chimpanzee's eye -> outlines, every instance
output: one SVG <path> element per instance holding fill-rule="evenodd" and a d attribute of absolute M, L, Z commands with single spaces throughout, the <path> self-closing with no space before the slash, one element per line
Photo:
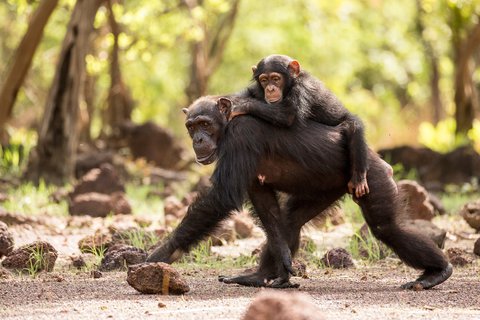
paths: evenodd
<path fill-rule="evenodd" d="M 205 121 L 200 124 L 204 127 L 208 127 L 210 124 L 207 122 Z"/>

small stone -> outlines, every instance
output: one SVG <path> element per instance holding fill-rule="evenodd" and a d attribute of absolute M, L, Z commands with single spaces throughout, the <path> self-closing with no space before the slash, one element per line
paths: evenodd
<path fill-rule="evenodd" d="M 284 292 L 269 290 L 265 290 L 256 295 L 256 296 L 248 308 L 242 320 L 263 320 L 278 319 L 301 320 L 320 320 L 325 319 L 320 310 L 311 298 L 305 294 L 292 292 Z"/>
<path fill-rule="evenodd" d="M 2 263 L 3 267 L 10 269 L 18 269 L 23 270 L 31 268 L 34 264 L 36 267 L 36 272 L 44 270 L 48 272 L 53 270 L 58 254 L 56 249 L 52 245 L 47 242 L 42 241 L 38 241 L 33 243 L 25 245 L 17 249 L 16 249 L 6 256 Z"/>
<path fill-rule="evenodd" d="M 252 236 L 253 230 L 255 225 L 252 219 L 248 213 L 249 212 L 243 212 L 243 211 L 239 213 L 235 215 L 234 215 L 232 219 L 234 223 L 234 227 L 235 231 L 239 238 L 243 239 L 244 238 L 248 238 Z"/>
<path fill-rule="evenodd" d="M 322 259 L 321 261 L 325 266 L 333 268 L 344 268 L 353 267 L 354 265 L 353 260 L 350 254 L 343 248 L 337 248 L 327 251 L 326 253 Z"/>
<path fill-rule="evenodd" d="M 8 227 L 4 222 L 0 221 L 0 258 L 7 255 L 13 251 L 14 246 L 14 242 L 13 235 L 8 231 Z"/>
<path fill-rule="evenodd" d="M 102 271 L 120 270 L 131 265 L 133 265 L 145 262 L 147 257 L 147 253 L 143 250 L 132 246 L 124 245 L 117 245 L 109 248 L 105 254 L 104 258 L 103 258 L 99 269 Z"/>
<path fill-rule="evenodd" d="M 149 294 L 161 294 L 165 295 L 174 294 L 178 295 L 187 293 L 190 289 L 186 281 L 182 279 L 180 275 L 171 265 L 160 262 L 154 263 L 147 263 L 130 266 L 127 275 L 127 282 L 139 292 Z"/>
<path fill-rule="evenodd" d="M 92 270 L 91 272 L 91 276 L 95 279 L 101 278 L 103 275 L 100 271 L 96 270 Z"/>
<path fill-rule="evenodd" d="M 470 256 L 465 250 L 458 248 L 449 248 L 446 253 L 449 260 L 454 266 L 464 266 L 472 263 L 474 258 Z"/>
<path fill-rule="evenodd" d="M 75 268 L 80 269 L 84 267 L 86 267 L 86 263 L 82 256 L 71 256 L 70 258 L 72 261 L 72 266 Z"/>
<path fill-rule="evenodd" d="M 474 246 L 473 252 L 478 256 L 480 256 L 480 238 L 478 238 L 475 243 Z"/>
<path fill-rule="evenodd" d="M 112 243 L 112 236 L 108 233 L 97 232 L 93 235 L 84 237 L 79 241 L 78 245 L 81 252 L 86 253 L 93 253 L 99 250 L 106 250 Z"/>
<path fill-rule="evenodd" d="M 463 206 L 459 213 L 469 225 L 477 231 L 480 231 L 480 200 L 478 200 L 466 204 Z"/>
<path fill-rule="evenodd" d="M 225 244 L 234 242 L 236 238 L 236 235 L 233 222 L 230 218 L 229 220 L 224 221 L 221 223 L 219 225 L 215 230 L 210 236 L 211 242 L 212 242 L 212 246 L 221 246 Z"/>
<path fill-rule="evenodd" d="M 158 305 L 159 308 L 165 308 L 166 306 L 167 305 L 162 302 L 159 302 Z"/>

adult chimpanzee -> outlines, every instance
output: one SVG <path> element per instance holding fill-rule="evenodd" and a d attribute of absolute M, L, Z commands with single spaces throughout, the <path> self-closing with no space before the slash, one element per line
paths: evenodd
<path fill-rule="evenodd" d="M 349 147 L 351 170 L 351 178 L 348 184 L 349 191 L 359 197 L 369 192 L 366 174 L 368 169 L 367 154 L 367 147 L 364 137 L 364 130 L 361 120 L 349 112 L 331 91 L 326 88 L 321 82 L 305 71 L 300 69 L 300 64 L 296 60 L 284 55 L 270 55 L 259 62 L 257 66 L 253 67 L 253 77 L 256 82 L 238 95 L 245 97 L 249 97 L 265 103 L 250 103 L 249 100 L 244 100 L 236 106 L 231 115 L 233 117 L 237 115 L 248 113 L 263 119 L 277 126 L 290 127 L 296 119 L 303 121 L 310 119 L 323 124 L 334 126 L 344 123 L 346 124 L 346 134 Z"/>
<path fill-rule="evenodd" d="M 212 231 L 232 210 L 240 208 L 247 193 L 262 223 L 267 235 L 267 243 L 263 250 L 259 266 L 256 272 L 231 278 L 221 276 L 220 281 L 250 286 L 293 287 L 289 280 L 288 260 L 298 249 L 301 228 L 304 224 L 323 211 L 347 192 L 347 182 L 349 178 L 348 143 L 343 132 L 346 128 L 327 126 L 311 121 L 305 121 L 304 125 L 297 124 L 288 129 L 277 127 L 251 116 L 235 117 L 228 123 L 231 109 L 231 100 L 224 98 L 205 97 L 197 100 L 186 111 L 186 126 L 192 139 L 198 162 L 208 164 L 218 160 L 212 178 L 212 187 L 205 193 L 199 196 L 189 208 L 186 216 L 166 241 L 149 256 L 147 261 L 160 261 L 172 263 Z M 452 268 L 441 251 L 430 238 L 401 224 L 400 212 L 403 207 L 398 204 L 396 187 L 381 159 L 372 152 L 368 152 L 370 193 L 358 199 L 363 215 L 373 234 L 393 249 L 405 263 L 415 268 L 423 270 L 423 274 L 416 280 L 402 286 L 406 288 L 421 287 L 427 289 L 439 284 L 449 278 L 452 273 Z M 280 210 L 275 191 L 285 191 L 289 196 L 285 211 Z M 282 239 L 286 239 L 289 249 L 285 250 Z M 264 177 L 263 184 L 256 178 L 260 175 Z M 288 224 L 289 230 L 281 229 Z M 234 98 L 234 102 L 242 98 Z"/>

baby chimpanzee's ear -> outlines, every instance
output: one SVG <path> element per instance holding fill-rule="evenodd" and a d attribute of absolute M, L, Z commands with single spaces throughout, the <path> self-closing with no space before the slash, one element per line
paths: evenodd
<path fill-rule="evenodd" d="M 226 119 L 229 119 L 231 111 L 232 106 L 232 102 L 230 99 L 223 97 L 222 97 L 217 100 L 217 105 L 219 109 L 220 112 L 225 115 Z"/>
<path fill-rule="evenodd" d="M 182 112 L 187 115 L 188 113 L 188 108 L 184 108 L 183 107 Z"/>

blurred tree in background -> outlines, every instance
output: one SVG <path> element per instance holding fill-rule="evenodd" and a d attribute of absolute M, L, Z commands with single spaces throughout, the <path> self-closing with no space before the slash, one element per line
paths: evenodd
<path fill-rule="evenodd" d="M 78 132 L 78 137 L 71 140 L 87 143 L 100 137 L 108 141 L 114 141 L 122 122 L 129 120 L 140 123 L 151 120 L 174 131 L 179 138 L 186 138 L 181 108 L 200 95 L 236 92 L 246 86 L 251 78 L 251 67 L 267 54 L 282 53 L 297 58 L 303 67 L 320 79 L 341 99 L 350 110 L 364 119 L 370 144 L 375 148 L 404 144 L 423 144 L 438 151 L 448 151 L 460 144 L 471 143 L 480 151 L 480 121 L 474 117 L 479 112 L 480 64 L 480 2 L 476 0 L 411 0 L 405 1 L 383 0 L 341 0 L 328 2 L 317 0 L 291 0 L 273 5 L 268 1 L 236 0 L 193 0 L 139 1 L 104 0 L 97 12 L 89 38 L 84 44 L 86 71 L 77 93 L 78 103 L 71 112 L 78 112 L 77 127 L 67 123 L 62 132 Z M 49 114 L 48 107 L 59 66 L 62 62 L 62 47 L 75 6 L 86 0 L 60 0 L 49 18 L 39 45 L 36 51 L 31 40 L 26 42 L 33 48 L 25 51 L 22 37 L 27 38 L 30 26 L 34 25 L 36 13 L 49 0 L 8 0 L 0 3 L 0 71 L 3 75 L 0 87 L 16 97 L 13 112 L 9 103 L 0 103 L 0 129 L 14 137 L 19 128 L 42 128 Z M 8 74 L 27 53 L 32 53 L 33 62 L 22 84 L 13 83 Z M 37 142 L 42 143 L 42 129 Z M 9 141 L 5 134 L 3 145 Z M 65 178 L 72 173 L 64 172 Z M 74 158 L 74 147 L 70 152 Z"/>

